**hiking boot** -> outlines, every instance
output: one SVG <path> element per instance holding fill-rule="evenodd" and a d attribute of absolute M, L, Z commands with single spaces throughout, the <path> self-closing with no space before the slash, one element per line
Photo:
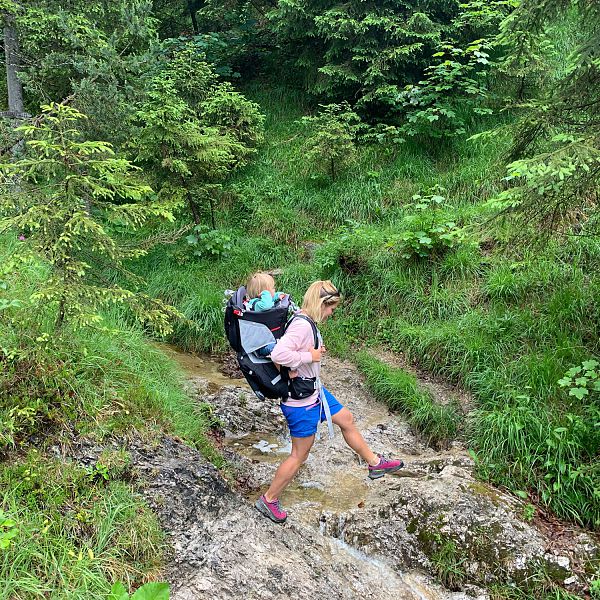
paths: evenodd
<path fill-rule="evenodd" d="M 287 514 L 281 507 L 277 498 L 271 502 L 267 501 L 263 494 L 256 502 L 255 505 L 256 509 L 264 515 L 276 523 L 282 523 L 287 519 Z"/>
<path fill-rule="evenodd" d="M 378 464 L 374 466 L 368 465 L 368 477 L 373 480 L 383 477 L 387 473 L 392 473 L 397 471 L 402 468 L 404 464 L 402 460 L 394 460 L 388 459 L 381 455 L 377 455 L 381 458 Z"/>

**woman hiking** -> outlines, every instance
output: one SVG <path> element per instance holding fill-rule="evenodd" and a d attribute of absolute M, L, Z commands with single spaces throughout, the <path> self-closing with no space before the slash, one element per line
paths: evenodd
<path fill-rule="evenodd" d="M 264 515 L 276 523 L 284 523 L 288 514 L 280 507 L 279 496 L 292 480 L 301 466 L 306 460 L 313 445 L 318 426 L 330 413 L 330 420 L 339 427 L 346 442 L 368 465 L 368 476 L 374 480 L 403 467 L 402 460 L 391 460 L 372 452 L 354 423 L 352 413 L 340 404 L 330 392 L 318 383 L 314 392 L 300 399 L 286 398 L 281 400 L 281 408 L 289 427 L 292 443 L 291 453 L 279 466 L 269 488 L 257 501 L 255 506 Z M 332 315 L 340 301 L 340 294 L 330 280 L 313 282 L 305 293 L 301 310 L 293 319 L 273 350 L 271 356 L 272 361 L 290 369 L 290 378 L 293 382 L 312 381 L 319 382 L 321 357 L 325 351 L 320 334 L 316 329 L 318 344 L 315 344 L 314 324 L 322 322 Z"/>

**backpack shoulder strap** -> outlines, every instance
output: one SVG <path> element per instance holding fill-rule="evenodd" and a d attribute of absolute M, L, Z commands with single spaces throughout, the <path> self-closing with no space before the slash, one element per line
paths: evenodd
<path fill-rule="evenodd" d="M 306 315 L 300 314 L 293 314 L 287 322 L 285 326 L 285 331 L 290 325 L 294 319 L 299 318 L 308 322 L 311 326 L 313 332 L 314 340 L 314 348 L 317 349 L 319 348 L 318 331 L 316 325 L 312 319 Z"/>

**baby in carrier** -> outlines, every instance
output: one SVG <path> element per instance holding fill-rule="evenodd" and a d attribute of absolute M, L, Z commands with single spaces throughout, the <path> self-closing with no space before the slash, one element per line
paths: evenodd
<path fill-rule="evenodd" d="M 250 276 L 246 286 L 246 290 L 248 299 L 243 302 L 246 309 L 258 312 L 265 311 L 274 308 L 286 294 L 276 291 L 274 278 L 270 275 L 262 272 L 258 272 Z M 277 342 L 273 342 L 258 349 L 256 352 L 259 356 L 265 357 L 270 355 Z"/>

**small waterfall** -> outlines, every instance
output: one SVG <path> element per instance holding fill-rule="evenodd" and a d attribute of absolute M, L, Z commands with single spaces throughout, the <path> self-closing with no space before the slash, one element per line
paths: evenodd
<path fill-rule="evenodd" d="M 326 536 L 326 516 L 322 515 L 319 521 L 319 531 L 322 536 Z"/>
<path fill-rule="evenodd" d="M 340 514 L 338 517 L 338 532 L 337 539 L 338 539 L 343 543 L 345 543 L 345 532 L 346 518 L 345 514 Z"/>

